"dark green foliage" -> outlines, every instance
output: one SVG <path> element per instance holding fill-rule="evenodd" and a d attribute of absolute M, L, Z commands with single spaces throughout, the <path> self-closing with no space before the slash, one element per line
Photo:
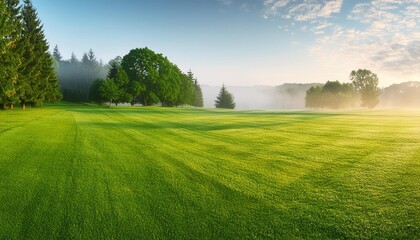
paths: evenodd
<path fill-rule="evenodd" d="M 361 99 L 361 106 L 363 107 L 374 108 L 379 102 L 379 95 L 381 94 L 381 90 L 378 86 L 379 80 L 378 76 L 369 70 L 364 69 L 360 69 L 356 71 L 353 70 L 350 75 L 350 79 L 358 92 L 359 92 Z"/>
<path fill-rule="evenodd" d="M 119 98 L 119 91 L 118 87 L 115 83 L 113 79 L 107 79 L 105 80 L 104 80 L 99 88 L 99 91 L 102 98 L 107 100 L 109 103 L 110 108 L 111 106 L 113 101 Z"/>
<path fill-rule="evenodd" d="M 308 108 L 316 108 L 314 109 L 322 108 L 326 108 L 337 109 L 341 108 L 354 107 L 357 95 L 352 84 L 350 83 L 341 83 L 338 81 L 329 81 L 322 86 L 312 86 L 307 92 L 305 99 L 305 106 Z"/>
<path fill-rule="evenodd" d="M 233 100 L 233 96 L 227 90 L 224 84 L 223 84 L 222 88 L 221 88 L 218 96 L 216 100 L 215 101 L 215 107 L 218 108 L 234 109 L 235 108 L 235 104 Z"/>
<path fill-rule="evenodd" d="M 104 80 L 100 79 L 98 79 L 94 81 L 90 88 L 89 93 L 89 100 L 94 102 L 98 104 L 102 104 L 105 100 L 106 101 L 101 95 L 100 92 L 100 87 L 101 87 Z"/>
<path fill-rule="evenodd" d="M 113 80 L 118 90 L 118 95 L 116 99 L 115 100 L 116 104 L 121 103 L 131 102 L 132 99 L 129 93 L 127 92 L 129 80 L 128 76 L 124 69 L 120 66 L 119 66 L 117 70 L 116 74 L 113 78 L 109 78 Z"/>
<path fill-rule="evenodd" d="M 140 103 L 145 106 L 156 104 L 160 102 L 164 106 L 177 106 L 191 103 L 191 99 L 193 98 L 194 90 L 193 82 L 180 69 L 161 54 L 157 54 L 148 48 L 143 48 L 141 49 L 134 49 L 122 59 L 121 65 L 127 74 L 129 81 L 126 85 L 126 99 L 131 99 L 131 104 Z"/>
<path fill-rule="evenodd" d="M 13 104 L 19 101 L 17 94 L 19 75 L 19 68 L 22 59 L 19 53 L 19 48 L 18 44 L 21 38 L 21 18 L 19 2 L 18 0 L 1 0 L 0 3 L 0 99 L 1 109 L 4 109 L 6 104 Z"/>
<path fill-rule="evenodd" d="M 35 105 L 42 105 L 44 101 L 53 101 L 61 99 L 57 77 L 55 73 L 53 60 L 48 51 L 49 47 L 44 34 L 41 23 L 37 16 L 36 10 L 33 6 L 30 0 L 25 0 L 22 9 L 19 5 L 19 1 L 15 0 L 0 1 L 2 14 L 0 18 L 0 23 L 2 26 L 0 32 L 0 46 L 1 50 L 0 61 L 2 67 L 0 77 L 0 102 L 3 106 L 7 103 L 10 103 L 12 109 L 13 104 L 20 103 L 24 109 L 27 103 Z"/>

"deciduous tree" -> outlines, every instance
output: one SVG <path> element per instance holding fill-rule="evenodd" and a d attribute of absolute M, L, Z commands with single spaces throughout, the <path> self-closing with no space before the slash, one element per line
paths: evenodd
<path fill-rule="evenodd" d="M 374 108 L 379 102 L 379 95 L 381 94 L 381 90 L 378 86 L 379 80 L 378 76 L 369 70 L 364 69 L 360 69 L 356 71 L 353 70 L 350 75 L 350 79 L 361 97 L 361 106 L 363 107 Z"/>

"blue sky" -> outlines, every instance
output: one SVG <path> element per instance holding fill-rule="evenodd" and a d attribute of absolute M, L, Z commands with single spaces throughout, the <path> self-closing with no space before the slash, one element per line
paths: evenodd
<path fill-rule="evenodd" d="M 393 83 L 420 79 L 420 0 L 260 0 L 81 0 L 65 1 L 33 0 L 34 5 L 43 24 L 46 36 L 52 48 L 57 44 L 64 58 L 68 59 L 73 51 L 79 58 L 92 47 L 98 58 L 106 62 L 117 56 L 123 56 L 134 48 L 148 47 L 157 52 L 164 54 L 184 71 L 191 69 L 202 84 L 217 85 L 224 83 L 228 85 L 277 85 L 288 82 L 325 82 L 329 80 L 348 81 L 348 75 L 352 69 L 367 68 L 377 73 L 383 86 Z"/>

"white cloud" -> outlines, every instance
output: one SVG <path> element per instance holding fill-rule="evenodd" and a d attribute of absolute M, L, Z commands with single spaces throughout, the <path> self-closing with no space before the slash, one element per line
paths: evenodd
<path fill-rule="evenodd" d="M 344 0 L 305 0 L 299 1 L 293 0 L 265 0 L 264 5 L 263 16 L 266 18 L 274 16 L 288 16 L 298 21 L 305 21 L 312 20 L 320 18 L 329 18 L 332 14 L 340 12 Z"/>
<path fill-rule="evenodd" d="M 265 6 L 264 13 L 264 17 L 267 18 L 271 16 L 275 16 L 279 14 L 279 9 L 281 9 L 287 5 L 292 1 L 290 0 L 264 0 L 264 8 Z"/>
<path fill-rule="evenodd" d="M 397 78 L 410 78 L 414 80 L 420 80 L 420 9 L 419 0 L 393 1 L 395 0 L 373 0 L 372 2 L 356 4 L 348 16 L 347 19 L 356 23 L 361 23 L 363 27 L 359 28 L 335 25 L 329 27 L 334 29 L 331 34 L 326 34 L 318 38 L 316 45 L 312 49 L 312 53 L 319 57 L 323 58 L 325 62 L 338 61 L 341 63 L 348 63 L 349 65 L 377 69 L 378 71 L 385 72 Z M 323 25 L 317 27 L 313 27 L 311 31 L 319 31 Z"/>

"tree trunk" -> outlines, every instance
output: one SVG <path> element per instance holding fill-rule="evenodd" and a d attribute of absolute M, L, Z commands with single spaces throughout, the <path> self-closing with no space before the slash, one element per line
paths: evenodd
<path fill-rule="evenodd" d="M 14 104 L 12 102 L 10 105 L 10 110 L 13 110 L 14 108 Z"/>
<path fill-rule="evenodd" d="M 113 107 L 112 106 L 112 100 L 110 100 L 109 103 L 109 108 Z"/>
<path fill-rule="evenodd" d="M 7 104 L 3 103 L 1 105 L 1 110 L 6 110 L 6 105 Z"/>
<path fill-rule="evenodd" d="M 21 105 L 22 109 L 25 110 L 26 108 L 26 103 L 23 102 Z"/>

